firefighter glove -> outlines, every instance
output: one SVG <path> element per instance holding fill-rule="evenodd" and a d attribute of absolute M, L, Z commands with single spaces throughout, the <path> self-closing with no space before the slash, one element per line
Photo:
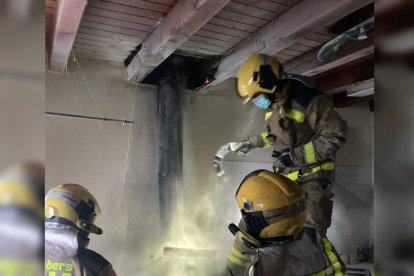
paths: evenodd
<path fill-rule="evenodd" d="M 293 163 L 290 150 L 284 150 L 279 154 L 275 156 L 274 155 L 275 161 L 275 162 L 279 163 L 285 167 L 289 167 L 293 165 L 295 163 Z"/>

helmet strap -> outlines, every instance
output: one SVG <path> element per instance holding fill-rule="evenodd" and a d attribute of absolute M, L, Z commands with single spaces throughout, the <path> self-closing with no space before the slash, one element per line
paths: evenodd
<path fill-rule="evenodd" d="M 89 244 L 90 240 L 87 232 L 81 230 L 81 231 L 78 232 L 78 240 L 79 248 L 87 248 Z"/>
<path fill-rule="evenodd" d="M 102 229 L 98 227 L 92 223 L 86 220 L 78 220 L 76 224 L 77 227 L 83 231 L 87 232 L 88 233 L 93 233 L 99 235 L 100 235 L 103 233 Z"/>
<path fill-rule="evenodd" d="M 295 236 L 291 235 L 292 236 L 284 236 L 261 239 L 263 243 L 279 244 L 283 244 L 291 242 L 297 240 L 299 240 L 302 236 L 304 232 L 305 231 L 301 231 L 300 233 Z"/>

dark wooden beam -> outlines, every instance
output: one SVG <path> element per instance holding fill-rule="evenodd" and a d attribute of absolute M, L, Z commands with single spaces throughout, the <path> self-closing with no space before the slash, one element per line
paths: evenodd
<path fill-rule="evenodd" d="M 258 53 L 264 53 L 270 55 L 274 55 L 290 46 L 306 36 L 308 34 L 318 30 L 335 22 L 339 19 L 373 2 L 372 0 L 346 0 L 336 1 L 304 0 L 284 13 L 268 24 L 256 33 L 244 40 L 229 51 L 229 54 L 222 59 L 214 76 L 215 80 L 206 87 L 218 84 L 226 79 L 234 76 L 242 63 L 253 54 Z"/>
<path fill-rule="evenodd" d="M 317 77 L 315 80 L 316 87 L 326 94 L 333 94 L 346 91 L 349 86 L 355 83 L 374 78 L 374 59 L 369 59 L 371 60 L 366 60 L 366 62 L 362 64 L 358 64 L 349 67 L 342 70 L 337 71 L 330 74 L 325 74 Z"/>
<path fill-rule="evenodd" d="M 360 23 L 361 23 L 374 15 L 374 7 L 375 5 L 376 4 L 372 3 L 354 12 L 343 18 L 331 26 L 328 27 L 329 32 L 330 32 L 334 34 L 339 35 L 354 27 L 356 25 Z"/>
<path fill-rule="evenodd" d="M 206 0 L 202 1 L 194 0 L 178 0 L 176 4 L 167 15 L 149 36 L 144 41 L 141 48 L 133 58 L 131 62 L 126 69 L 127 77 L 128 81 L 136 81 L 140 82 L 150 73 L 191 37 L 195 33 L 222 9 L 231 0 Z"/>
<path fill-rule="evenodd" d="M 343 108 L 363 103 L 369 103 L 369 102 L 374 100 L 374 95 L 372 95 L 364 97 L 349 97 L 347 96 L 347 92 L 342 92 L 334 95 L 333 96 L 333 103 L 335 108 Z"/>
<path fill-rule="evenodd" d="M 71 50 L 76 36 L 79 25 L 87 3 L 87 0 L 61 0 L 57 2 L 57 8 L 53 24 L 53 38 L 52 38 L 49 56 L 49 70 L 56 72 L 64 72 L 68 59 Z"/>

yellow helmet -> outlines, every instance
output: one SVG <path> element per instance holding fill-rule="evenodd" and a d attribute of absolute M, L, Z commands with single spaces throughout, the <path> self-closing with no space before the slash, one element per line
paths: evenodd
<path fill-rule="evenodd" d="M 241 183 L 236 193 L 236 199 L 238 206 L 242 213 L 243 219 L 246 224 L 248 232 L 253 236 L 260 239 L 278 239 L 295 238 L 301 233 L 304 227 L 305 217 L 305 196 L 300 186 L 284 176 L 276 173 L 264 170 L 260 170 L 250 173 Z"/>
<path fill-rule="evenodd" d="M 256 94 L 262 93 L 273 94 L 276 90 L 279 80 L 281 79 L 282 67 L 277 58 L 268 56 L 264 54 L 255 54 L 248 58 L 241 66 L 237 74 L 237 91 L 239 96 L 243 98 L 243 104 L 244 104 L 251 100 Z"/>
<path fill-rule="evenodd" d="M 42 203 L 42 199 L 44 195 L 44 167 L 41 163 L 29 162 L 14 165 L 5 170 L 0 177 L 0 208 L 12 208 L 27 211 L 40 217 L 41 217 Z"/>
<path fill-rule="evenodd" d="M 62 184 L 52 189 L 47 193 L 45 203 L 45 212 L 46 222 L 54 222 L 73 226 L 87 233 L 94 233 L 100 235 L 104 232 L 94 224 L 96 218 L 101 212 L 98 202 L 87 189 L 80 185 L 71 183 L 69 184 Z"/>

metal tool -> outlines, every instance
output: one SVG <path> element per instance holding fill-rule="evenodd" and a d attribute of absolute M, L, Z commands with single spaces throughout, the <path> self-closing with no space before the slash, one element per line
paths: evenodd
<path fill-rule="evenodd" d="M 218 151 L 216 153 L 214 158 L 213 165 L 216 169 L 216 172 L 217 176 L 222 176 L 226 173 L 225 172 L 222 167 L 222 161 L 227 154 L 230 153 L 234 153 L 238 155 L 243 156 L 247 155 L 251 148 L 250 142 L 248 140 L 244 140 L 240 142 L 231 142 L 224 145 L 220 147 Z"/>

